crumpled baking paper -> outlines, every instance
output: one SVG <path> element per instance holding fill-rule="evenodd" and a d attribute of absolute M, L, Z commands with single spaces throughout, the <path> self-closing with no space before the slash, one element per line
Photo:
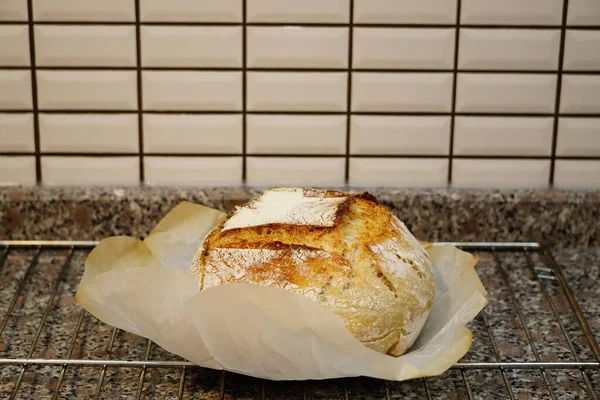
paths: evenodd
<path fill-rule="evenodd" d="M 256 377 L 275 380 L 295 380 L 366 376 L 398 381 L 441 374 L 467 353 L 472 341 L 471 331 L 466 326 L 486 304 L 486 292 L 474 269 L 477 258 L 452 246 L 424 244 L 433 262 L 436 287 L 436 297 L 427 321 L 417 341 L 404 356 L 394 357 L 373 351 L 360 343 L 334 314 L 309 298 L 278 288 L 238 283 L 209 288 L 200 293 L 197 279 L 187 271 L 194 255 L 208 232 L 225 218 L 224 212 L 183 201 L 165 216 L 145 240 L 122 236 L 106 238 L 89 254 L 77 293 L 77 300 L 86 310 L 105 323 L 150 339 L 165 349 L 201 366 L 227 370 Z"/>

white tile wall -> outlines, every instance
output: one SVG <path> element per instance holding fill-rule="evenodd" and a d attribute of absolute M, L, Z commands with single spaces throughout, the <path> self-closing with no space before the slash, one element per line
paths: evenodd
<path fill-rule="evenodd" d="M 284 68 L 292 67 L 313 68 L 346 68 L 348 63 L 348 28 L 295 27 L 283 26 L 285 27 L 249 27 L 247 34 L 247 67 L 261 67 Z"/>
<path fill-rule="evenodd" d="M 137 85 L 135 72 L 129 71 L 69 71 L 41 70 L 37 72 L 38 102 L 40 109 L 45 110 L 49 109 L 64 110 L 132 110 L 137 108 Z"/>
<path fill-rule="evenodd" d="M 251 22 L 270 22 L 293 23 L 345 23 L 349 21 L 349 0 L 304 0 L 300 1 L 294 0 L 251 0 L 247 2 L 247 19 Z"/>
<path fill-rule="evenodd" d="M 31 113 L 8 114 L 4 113 L 0 113 L 0 152 L 32 152 L 35 150 L 34 139 L 33 114 Z"/>
<path fill-rule="evenodd" d="M 171 0 L 0 0 L 0 179 L 33 184 L 40 175 L 42 184 L 137 184 L 140 180 L 153 185 L 284 184 L 327 186 L 343 185 L 443 187 L 450 182 L 457 187 L 543 187 L 553 182 L 560 187 L 600 188 L 600 50 L 600 3 L 596 0 L 421 0 Z M 36 157 L 42 168 L 36 172 Z"/>
<path fill-rule="evenodd" d="M 28 27 L 25 25 L 9 25 L 1 26 L 0 24 L 0 67 L 5 66 L 30 66 L 29 34 Z"/>
<path fill-rule="evenodd" d="M 179 114 L 173 115 L 147 114 L 143 116 L 144 132 L 144 151 L 151 153 L 214 153 L 218 154 L 227 153 L 242 153 L 242 114 L 232 115 L 193 115 Z"/>
<path fill-rule="evenodd" d="M 378 72 L 376 73 L 353 73 L 352 78 L 352 111 L 427 112 L 446 112 L 451 110 L 452 88 L 452 74 L 448 73 L 388 73 Z"/>
<path fill-rule="evenodd" d="M 141 46 L 142 66 L 147 67 L 242 67 L 242 27 L 220 27 L 160 26 L 141 26 Z"/>
<path fill-rule="evenodd" d="M 248 115 L 247 120 L 247 152 L 255 154 L 345 154 L 346 122 L 346 116 L 329 115 L 305 116 L 301 115 Z"/>
<path fill-rule="evenodd" d="M 462 73 L 457 76 L 456 101 L 456 110 L 460 112 L 523 113 L 552 113 L 555 102 L 556 77 L 551 75 L 482 73 Z"/>
<path fill-rule="evenodd" d="M 434 29 L 412 28 L 354 28 L 353 35 L 353 68 L 392 69 L 398 68 L 421 69 L 432 69 L 453 68 L 455 28 Z"/>

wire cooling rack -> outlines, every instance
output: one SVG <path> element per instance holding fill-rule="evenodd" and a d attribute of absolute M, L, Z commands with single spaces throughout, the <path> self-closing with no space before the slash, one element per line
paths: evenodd
<path fill-rule="evenodd" d="M 148 340 L 106 325 L 81 309 L 73 297 L 83 272 L 85 259 L 97 242 L 71 241 L 0 241 L 0 398 L 64 398 L 293 399 L 403 399 L 506 398 L 597 399 L 600 386 L 600 349 L 559 267 L 548 250 L 536 243 L 452 243 L 479 256 L 477 271 L 489 294 L 490 303 L 469 326 L 473 331 L 473 344 L 468 354 L 442 376 L 403 382 L 395 382 L 366 378 L 336 379 L 320 381 L 276 382 L 252 378 L 232 373 L 201 368 L 167 352 Z"/>

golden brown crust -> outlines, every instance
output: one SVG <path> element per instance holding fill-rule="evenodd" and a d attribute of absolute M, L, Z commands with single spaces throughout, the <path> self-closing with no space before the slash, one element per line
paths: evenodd
<path fill-rule="evenodd" d="M 199 277 L 201 289 L 230 282 L 242 282 L 281 287 L 313 298 L 338 316 L 358 339 L 375 350 L 393 355 L 401 355 L 412 344 L 433 302 L 434 290 L 431 267 L 427 254 L 399 220 L 367 193 L 353 194 L 312 189 L 275 189 L 284 195 L 297 196 L 300 190 L 304 198 L 344 198 L 335 204 L 335 213 L 331 212 L 333 223 L 324 219 L 321 225 L 270 223 L 225 229 L 228 220 L 234 217 L 239 209 L 232 212 L 225 221 L 206 237 L 191 270 Z M 244 207 L 251 208 L 259 205 L 263 198 L 259 196 Z"/>

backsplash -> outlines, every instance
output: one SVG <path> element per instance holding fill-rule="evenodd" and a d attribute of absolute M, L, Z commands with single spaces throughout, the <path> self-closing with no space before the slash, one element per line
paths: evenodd
<path fill-rule="evenodd" d="M 133 185 L 141 182 L 157 185 L 273 185 L 443 187 L 519 187 L 600 188 L 600 0 L 115 0 L 0 0 L 0 181 L 33 184 Z"/>

